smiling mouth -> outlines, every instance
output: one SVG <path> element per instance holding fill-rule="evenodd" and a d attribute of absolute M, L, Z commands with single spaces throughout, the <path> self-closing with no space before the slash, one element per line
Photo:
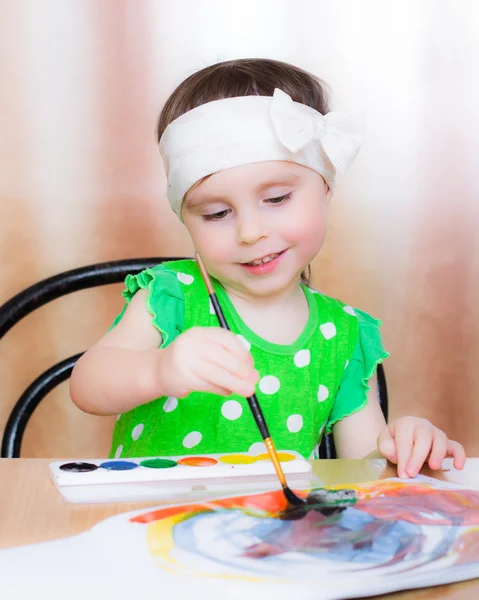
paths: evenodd
<path fill-rule="evenodd" d="M 280 251 L 282 252 L 273 253 L 265 256 L 259 259 L 256 259 L 252 261 L 245 263 L 243 263 L 249 266 L 258 266 L 272 261 L 281 255 L 284 251 Z"/>

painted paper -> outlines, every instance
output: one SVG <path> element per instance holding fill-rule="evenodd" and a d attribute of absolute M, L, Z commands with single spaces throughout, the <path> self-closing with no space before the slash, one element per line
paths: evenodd
<path fill-rule="evenodd" d="M 158 591 L 173 594 L 176 600 L 209 598 L 290 599 L 298 594 L 307 599 L 329 600 L 378 594 L 406 588 L 422 587 L 479 577 L 479 491 L 426 478 L 410 481 L 395 479 L 312 490 L 317 503 L 304 510 L 287 511 L 281 491 L 128 513 L 107 519 L 85 534 L 64 540 L 0 552 L 0 580 L 9 584 L 13 573 L 28 561 L 31 582 L 37 577 L 45 588 L 70 580 L 80 563 L 83 575 L 77 578 L 79 585 L 105 585 L 113 598 L 129 597 L 129 585 L 142 592 L 144 598 L 158 598 Z"/>

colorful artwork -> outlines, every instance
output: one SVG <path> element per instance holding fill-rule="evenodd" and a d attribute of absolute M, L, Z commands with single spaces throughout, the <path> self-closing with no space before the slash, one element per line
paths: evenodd
<path fill-rule="evenodd" d="M 298 581 L 340 589 L 348 575 L 354 574 L 355 587 L 365 585 L 370 578 L 389 580 L 389 589 L 404 586 L 404 575 L 411 581 L 418 581 L 431 571 L 447 569 L 451 580 L 479 576 L 479 492 L 474 490 L 439 488 L 437 482 L 408 483 L 400 480 L 385 480 L 371 483 L 332 489 L 322 488 L 310 493 L 317 503 L 302 509 L 286 510 L 283 494 L 279 492 L 234 498 L 207 503 L 156 510 L 131 518 L 132 523 L 143 524 L 148 528 L 147 544 L 158 565 L 175 573 L 206 577 L 223 577 L 253 581 L 273 580 L 291 583 Z M 425 577 L 423 586 L 434 584 L 434 578 Z"/>
<path fill-rule="evenodd" d="M 234 598 L 289 600 L 300 595 L 302 599 L 329 600 L 379 594 L 406 588 L 424 587 L 479 577 L 479 491 L 420 477 L 412 481 L 393 479 L 354 485 L 318 488 L 309 492 L 310 505 L 288 511 L 281 491 L 126 513 L 106 520 L 84 534 L 66 540 L 0 552 L 0 577 L 3 585 L 20 565 L 28 563 L 30 582 L 40 577 L 45 585 L 54 578 L 52 564 L 65 581 L 71 581 L 80 563 L 83 580 L 95 585 L 109 585 L 109 594 L 116 598 L 131 597 L 131 585 L 146 598 L 157 598 L 159 590 L 179 600 L 190 600 L 193 589 L 195 599 Z"/>

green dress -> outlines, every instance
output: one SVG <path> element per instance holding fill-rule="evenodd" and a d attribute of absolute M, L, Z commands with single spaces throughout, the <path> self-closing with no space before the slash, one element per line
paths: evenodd
<path fill-rule="evenodd" d="M 367 400 L 368 380 L 374 374 L 377 364 L 388 356 L 382 345 L 379 330 L 380 322 L 365 313 L 324 295 L 309 287 L 302 285 L 309 307 L 309 319 L 299 338 L 291 345 L 278 345 L 265 341 L 248 328 L 239 316 L 221 284 L 213 279 L 216 293 L 230 328 L 249 348 L 260 376 L 256 393 L 277 450 L 293 450 L 308 458 L 316 457 L 323 432 L 329 432 L 336 421 L 363 408 Z M 235 395 L 224 397 L 209 393 L 195 392 L 184 398 L 160 397 L 119 416 L 114 429 L 110 457 L 163 456 L 237 452 L 264 453 L 265 448 L 245 398 Z M 139 289 L 147 289 L 147 308 L 152 317 L 152 323 L 162 334 L 162 347 L 167 346 L 182 332 L 194 326 L 219 326 L 196 262 L 191 259 L 165 263 L 126 278 L 124 296 L 127 302 L 112 326 L 119 322 L 130 300 Z"/>

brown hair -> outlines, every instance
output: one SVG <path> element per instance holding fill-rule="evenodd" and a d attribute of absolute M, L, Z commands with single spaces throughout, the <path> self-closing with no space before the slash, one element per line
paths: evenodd
<path fill-rule="evenodd" d="M 329 113 L 329 88 L 322 80 L 299 68 L 284 62 L 268 59 L 238 59 L 223 62 L 207 67 L 192 74 L 179 85 L 168 98 L 158 118 L 156 133 L 158 144 L 167 126 L 181 115 L 205 103 L 226 98 L 253 95 L 272 96 L 276 87 L 287 93 L 294 101 L 310 106 L 322 114 Z M 310 266 L 300 276 L 304 284 L 310 285 Z"/>

